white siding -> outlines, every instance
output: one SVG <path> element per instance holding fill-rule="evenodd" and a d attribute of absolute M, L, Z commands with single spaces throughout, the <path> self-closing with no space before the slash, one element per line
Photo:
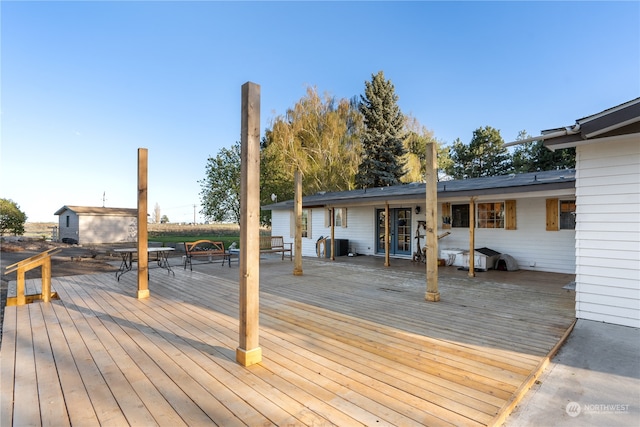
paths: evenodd
<path fill-rule="evenodd" d="M 116 243 L 123 242 L 132 242 L 137 240 L 137 219 L 134 217 L 81 215 L 79 223 L 79 238 L 78 240 L 80 244 Z"/>
<path fill-rule="evenodd" d="M 592 144 L 577 147 L 577 181 L 576 185 L 577 205 L 576 248 L 576 313 L 578 318 L 605 322 L 628 326 L 640 327 L 640 143 L 635 136 L 623 141 Z"/>
<path fill-rule="evenodd" d="M 79 219 L 78 215 L 74 212 L 69 210 L 65 210 L 59 217 L 59 240 L 61 241 L 65 238 L 73 239 L 77 242 L 79 238 Z M 67 216 L 69 216 L 69 225 L 67 228 Z"/>
<path fill-rule="evenodd" d="M 575 230 L 546 231 L 546 196 L 536 198 L 521 198 L 516 201 L 516 216 L 517 230 L 475 228 L 475 248 L 487 247 L 501 253 L 510 255 L 517 261 L 520 269 L 575 274 Z M 438 234 L 447 231 L 452 231 L 450 235 L 439 240 L 439 249 L 455 248 L 469 250 L 469 228 L 453 228 L 449 230 L 438 230 Z M 552 196 L 564 200 L 573 200 L 573 196 L 568 194 L 564 196 Z M 504 201 L 498 198 L 494 201 Z M 457 204 L 464 202 L 451 202 Z"/>

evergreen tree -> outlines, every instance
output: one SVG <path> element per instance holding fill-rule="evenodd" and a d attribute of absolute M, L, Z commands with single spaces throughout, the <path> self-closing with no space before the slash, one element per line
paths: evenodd
<path fill-rule="evenodd" d="M 509 173 L 513 170 L 512 160 L 501 136 L 499 130 L 488 126 L 476 129 L 473 133 L 473 138 L 468 146 L 457 139 L 451 149 L 451 157 L 454 163 L 447 172 L 455 179 L 460 179 L 502 175 Z"/>
<path fill-rule="evenodd" d="M 575 147 L 553 151 L 550 150 L 543 145 L 543 141 L 533 141 L 518 145 L 513 152 L 513 166 L 516 173 L 536 172 L 538 171 L 568 169 L 575 168 Z M 523 129 L 519 134 L 517 140 L 523 140 L 530 137 Z"/>
<path fill-rule="evenodd" d="M 403 157 L 406 153 L 403 142 L 405 138 L 404 130 L 404 117 L 397 104 L 398 97 L 395 93 L 395 89 L 391 81 L 385 79 L 381 70 L 377 75 L 372 75 L 372 80 L 365 82 L 365 94 L 361 96 L 360 111 L 363 115 L 365 127 L 362 136 L 362 143 L 363 153 L 356 177 L 356 185 L 361 188 L 397 185 L 405 172 Z"/>

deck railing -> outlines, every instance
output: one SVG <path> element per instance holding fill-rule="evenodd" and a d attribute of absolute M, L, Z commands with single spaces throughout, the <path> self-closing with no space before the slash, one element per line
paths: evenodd
<path fill-rule="evenodd" d="M 7 297 L 7 306 L 23 305 L 38 300 L 42 300 L 47 303 L 52 299 L 58 299 L 57 293 L 51 293 L 51 256 L 60 252 L 60 249 L 53 248 L 13 264 L 6 267 L 6 274 L 16 271 L 17 275 L 16 297 Z M 25 295 L 25 272 L 41 266 L 41 274 L 42 280 L 41 293 L 37 294 Z"/>

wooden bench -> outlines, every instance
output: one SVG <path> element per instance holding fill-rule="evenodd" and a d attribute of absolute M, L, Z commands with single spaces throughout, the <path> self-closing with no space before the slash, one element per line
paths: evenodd
<path fill-rule="evenodd" d="M 283 237 L 284 236 L 260 236 L 260 253 L 282 253 L 282 260 L 284 260 L 285 253 L 288 252 L 290 260 L 292 260 L 292 243 L 285 243 Z"/>
<path fill-rule="evenodd" d="M 206 258 L 210 261 L 216 258 L 222 258 L 222 266 L 228 261 L 230 268 L 231 264 L 231 254 L 225 250 L 223 242 L 219 242 L 207 240 L 199 240 L 194 242 L 184 242 L 185 247 L 184 268 L 185 270 L 188 264 L 192 271 L 192 259 L 195 257 L 201 257 Z"/>

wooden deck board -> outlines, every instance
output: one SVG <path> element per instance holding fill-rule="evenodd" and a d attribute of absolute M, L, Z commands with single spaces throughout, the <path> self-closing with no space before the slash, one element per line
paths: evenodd
<path fill-rule="evenodd" d="M 305 260 L 304 276 L 293 276 L 290 264 L 268 260 L 261 266 L 260 325 L 263 362 L 246 368 L 234 362 L 238 342 L 238 269 L 200 264 L 194 272 L 177 269 L 175 278 L 160 270 L 150 270 L 150 299 L 136 300 L 136 274 L 125 274 L 118 283 L 112 273 L 54 278 L 52 285 L 61 300 L 6 308 L 0 366 L 2 376 L 1 425 L 392 425 L 489 425 L 508 409 L 574 320 L 573 296 L 561 290 L 563 284 L 543 279 L 528 284 L 500 278 L 529 278 L 529 274 L 505 276 L 490 274 L 472 279 L 454 274 L 440 278 L 441 303 L 424 302 L 424 273 L 417 269 L 385 269 L 367 265 Z M 28 289 L 37 293 L 40 284 L 28 280 Z"/>

